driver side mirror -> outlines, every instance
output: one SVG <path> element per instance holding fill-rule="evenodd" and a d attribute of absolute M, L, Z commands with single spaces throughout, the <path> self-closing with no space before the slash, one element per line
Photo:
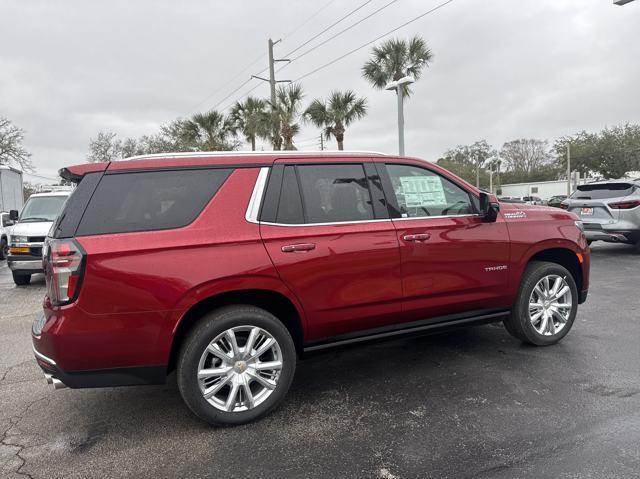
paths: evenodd
<path fill-rule="evenodd" d="M 484 220 L 488 222 L 495 222 L 497 218 L 498 213 L 500 209 L 500 204 L 496 201 L 492 201 L 492 199 L 495 200 L 492 196 L 484 192 L 480 192 L 480 213 Z"/>
<path fill-rule="evenodd" d="M 9 216 L 10 220 L 14 221 L 14 222 L 18 220 L 19 216 L 19 212 L 16 210 L 10 210 L 9 212 Z"/>

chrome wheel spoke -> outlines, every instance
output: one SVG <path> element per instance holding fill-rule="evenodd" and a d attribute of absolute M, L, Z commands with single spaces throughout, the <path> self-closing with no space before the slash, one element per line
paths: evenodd
<path fill-rule="evenodd" d="M 225 404 L 225 411 L 231 412 L 236 408 L 237 398 L 239 390 L 239 385 L 237 381 L 233 381 L 230 391 Z"/>
<path fill-rule="evenodd" d="M 247 339 L 247 341 L 244 348 L 245 357 L 250 357 L 257 338 L 259 334 L 259 328 L 255 327 L 253 328 L 252 328 Z"/>
<path fill-rule="evenodd" d="M 213 386 L 203 391 L 203 394 L 206 400 L 212 397 L 226 385 L 230 382 L 232 378 L 231 376 L 228 376 L 224 378 L 224 379 L 217 383 Z"/>
<path fill-rule="evenodd" d="M 232 358 L 227 353 L 223 351 L 217 343 L 212 343 L 207 347 L 207 351 L 213 355 L 219 358 L 222 362 L 226 364 L 230 362 Z"/>
<path fill-rule="evenodd" d="M 270 361 L 266 362 L 257 362 L 254 366 L 256 370 L 260 371 L 265 370 L 280 370 L 282 367 L 282 362 L 280 361 Z"/>
<path fill-rule="evenodd" d="M 249 409 L 253 408 L 254 406 L 254 399 L 252 391 L 251 391 L 249 382 L 245 379 L 242 385 L 243 397 L 245 404 L 245 406 Z"/>
<path fill-rule="evenodd" d="M 252 361 L 257 359 L 265 353 L 274 345 L 275 341 L 273 338 L 267 338 L 262 344 L 259 348 L 251 357 Z"/>
<path fill-rule="evenodd" d="M 561 299 L 566 293 L 570 291 L 570 290 L 569 286 L 565 284 L 560 291 L 559 291 L 554 295 L 554 299 Z"/>
<path fill-rule="evenodd" d="M 213 377 L 222 376 L 226 376 L 233 368 L 229 366 L 223 366 L 225 367 L 207 369 L 203 369 L 198 372 L 198 379 L 205 379 Z"/>
<path fill-rule="evenodd" d="M 237 339 L 233 329 L 230 329 L 225 332 L 225 336 L 229 343 L 231 347 L 233 357 L 238 357 L 240 353 L 239 348 L 237 343 Z"/>
<path fill-rule="evenodd" d="M 266 388 L 271 389 L 271 390 L 275 389 L 276 384 L 267 379 L 263 377 L 258 373 L 254 373 L 253 371 L 247 371 L 247 372 L 251 379 L 257 382 Z"/>

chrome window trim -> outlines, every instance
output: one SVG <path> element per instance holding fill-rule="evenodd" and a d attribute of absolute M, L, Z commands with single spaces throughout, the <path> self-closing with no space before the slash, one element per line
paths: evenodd
<path fill-rule="evenodd" d="M 295 227 L 318 226 L 346 225 L 355 224 L 386 222 L 393 221 L 389 218 L 384 219 L 363 220 L 347 221 L 334 222 L 316 223 L 304 223 L 288 224 L 268 222 L 260 222 L 260 224 L 272 226 Z"/>
<path fill-rule="evenodd" d="M 257 177 L 248 205 L 245 216 L 245 219 L 249 222 L 259 224 L 258 216 L 263 197 L 270 168 L 271 167 L 262 167 Z"/>
<path fill-rule="evenodd" d="M 56 362 L 52 359 L 39 352 L 36 350 L 34 345 L 32 345 L 32 348 L 35 356 L 40 359 L 52 365 L 53 366 L 57 366 Z"/>
<path fill-rule="evenodd" d="M 482 214 L 461 214 L 459 215 L 448 215 L 426 216 L 414 217 L 394 218 L 391 220 L 396 221 L 418 220 L 433 219 L 453 218 L 470 217 L 482 217 Z"/>

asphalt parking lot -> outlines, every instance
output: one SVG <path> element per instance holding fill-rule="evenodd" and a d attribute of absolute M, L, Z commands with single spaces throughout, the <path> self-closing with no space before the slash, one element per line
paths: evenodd
<path fill-rule="evenodd" d="M 525 346 L 510 337 L 500 325 L 482 326 L 439 335 L 406 339 L 325 353 L 300 362 L 294 383 L 284 406 L 263 421 L 235 428 L 216 429 L 199 422 L 183 405 L 174 381 L 167 386 L 55 391 L 47 385 L 31 354 L 30 324 L 40 307 L 45 282 L 36 276 L 31 287 L 15 287 L 5 263 L 0 263 L 0 477 L 67 478 L 101 477 L 330 478 L 347 477 L 370 478 L 515 478 L 605 478 L 640 477 L 640 256 L 627 246 L 594 245 L 591 289 L 587 303 L 581 307 L 573 331 L 558 345 L 544 349 Z"/>

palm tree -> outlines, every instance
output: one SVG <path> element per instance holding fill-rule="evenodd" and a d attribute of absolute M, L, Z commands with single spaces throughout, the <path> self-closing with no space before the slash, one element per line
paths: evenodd
<path fill-rule="evenodd" d="M 256 142 L 256 138 L 269 138 L 269 121 L 267 109 L 267 101 L 250 96 L 243 102 L 238 101 L 232 108 L 230 115 L 232 126 L 234 132 L 241 131 L 247 142 L 251 143 L 251 150 L 255 152 Z"/>
<path fill-rule="evenodd" d="M 345 130 L 352 122 L 365 116 L 367 112 L 366 98 L 357 98 L 355 93 L 351 89 L 344 92 L 335 91 L 331 93 L 328 102 L 318 99 L 314 100 L 304 113 L 304 118 L 323 130 L 327 140 L 332 136 L 336 139 L 339 151 L 344 149 L 344 136 Z"/>
<path fill-rule="evenodd" d="M 301 84 L 292 84 L 287 87 L 279 87 L 276 95 L 277 101 L 275 109 L 280 127 L 280 134 L 283 144 L 285 150 L 295 150 L 296 148 L 293 142 L 293 137 L 301 130 L 298 122 L 301 112 L 301 105 L 304 94 Z"/>
<path fill-rule="evenodd" d="M 207 151 L 230 150 L 234 149 L 238 146 L 229 139 L 233 134 L 233 125 L 229 118 L 215 110 L 204 113 L 196 113 L 190 118 L 182 121 L 179 128 L 181 140 L 189 146 L 189 148 L 195 151 Z"/>
<path fill-rule="evenodd" d="M 397 39 L 391 39 L 378 46 L 374 47 L 372 51 L 372 57 L 362 68 L 363 75 L 376 89 L 384 89 L 388 83 L 410 75 L 416 80 L 420 78 L 423 68 L 432 61 L 433 55 L 423 38 L 415 36 L 408 41 Z M 407 84 L 401 86 L 403 97 L 408 97 L 411 92 Z"/>

